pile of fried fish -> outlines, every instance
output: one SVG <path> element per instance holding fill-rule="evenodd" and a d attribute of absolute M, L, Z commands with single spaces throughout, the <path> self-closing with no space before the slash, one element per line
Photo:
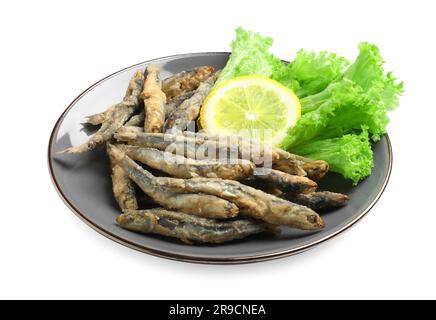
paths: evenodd
<path fill-rule="evenodd" d="M 198 118 L 202 103 L 212 88 L 219 73 L 213 67 L 205 66 L 182 72 L 161 81 L 159 68 L 149 64 L 145 73 L 140 69 L 134 73 L 122 101 L 103 112 L 87 117 L 87 123 L 101 127 L 85 144 L 62 151 L 68 153 L 80 153 L 94 149 L 99 146 L 105 147 L 111 163 L 114 196 L 122 212 L 115 221 L 122 227 L 136 232 L 157 234 L 177 238 L 186 243 L 221 243 L 261 233 L 277 234 L 279 225 L 304 230 L 321 230 L 326 224 L 317 212 L 345 205 L 349 198 L 345 195 L 327 191 L 317 191 L 317 182 L 328 172 L 328 164 L 323 161 L 310 160 L 277 148 L 264 148 L 259 142 L 243 139 L 223 139 L 206 133 L 187 131 L 187 126 Z M 211 160 L 208 153 L 196 152 L 205 148 L 221 154 L 236 150 L 236 161 Z M 257 168 L 262 165 L 250 158 L 254 150 L 271 161 L 271 168 L 258 172 Z M 149 202 L 146 209 L 142 208 L 138 190 L 142 190 Z"/>

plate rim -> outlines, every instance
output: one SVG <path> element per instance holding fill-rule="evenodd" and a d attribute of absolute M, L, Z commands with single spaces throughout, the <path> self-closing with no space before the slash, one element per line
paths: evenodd
<path fill-rule="evenodd" d="M 379 200 L 385 190 L 391 176 L 393 161 L 393 154 L 391 142 L 388 133 L 384 134 L 388 151 L 388 167 L 383 182 L 383 184 L 373 201 L 356 217 L 340 229 L 315 241 L 293 248 L 270 253 L 266 253 L 239 257 L 217 257 L 191 256 L 183 254 L 171 253 L 161 250 L 153 249 L 143 245 L 139 245 L 116 235 L 89 220 L 83 213 L 72 204 L 62 190 L 54 174 L 52 154 L 55 137 L 60 125 L 67 114 L 81 98 L 98 85 L 120 73 L 139 66 L 172 58 L 180 58 L 198 55 L 215 55 L 230 54 L 230 52 L 224 52 L 215 51 L 213 52 L 199 52 L 171 55 L 141 62 L 119 70 L 101 79 L 90 86 L 77 96 L 60 115 L 53 128 L 50 135 L 47 151 L 48 168 L 51 180 L 59 196 L 70 210 L 81 220 L 90 227 L 105 237 L 131 249 L 158 257 L 177 261 L 204 264 L 239 264 L 259 262 L 277 259 L 287 257 L 304 252 L 329 240 L 348 230 L 363 218 L 374 206 Z"/>

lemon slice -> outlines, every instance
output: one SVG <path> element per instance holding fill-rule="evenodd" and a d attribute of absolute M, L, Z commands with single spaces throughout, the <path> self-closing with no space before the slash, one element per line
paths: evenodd
<path fill-rule="evenodd" d="M 211 92 L 205 100 L 201 109 L 199 122 L 202 128 L 209 133 L 223 135 L 237 135 L 277 145 L 282 141 L 290 127 L 294 126 L 301 114 L 300 102 L 294 92 L 274 80 L 261 76 L 242 76 L 223 82 Z"/>

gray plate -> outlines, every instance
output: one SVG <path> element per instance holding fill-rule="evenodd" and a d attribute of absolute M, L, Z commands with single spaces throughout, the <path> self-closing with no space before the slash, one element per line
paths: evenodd
<path fill-rule="evenodd" d="M 103 152 L 99 150 L 79 155 L 56 154 L 57 152 L 73 145 L 84 143 L 89 134 L 81 124 L 86 116 L 100 112 L 123 98 L 124 89 L 136 69 L 145 69 L 148 63 L 152 63 L 162 68 L 162 76 L 166 77 L 178 72 L 207 64 L 222 69 L 228 58 L 228 53 L 195 53 L 168 57 L 138 64 L 115 73 L 103 79 L 92 86 L 75 99 L 59 118 L 53 130 L 49 143 L 48 154 L 49 170 L 56 189 L 62 198 L 75 214 L 95 230 L 115 241 L 134 249 L 158 256 L 177 260 L 204 263 L 243 263 L 267 260 L 299 253 L 327 240 L 347 229 L 363 217 L 379 199 L 388 181 L 391 169 L 392 159 L 391 146 L 387 135 L 373 146 L 375 167 L 371 175 L 356 187 L 352 187 L 350 183 L 337 174 L 329 173 L 320 184 L 320 188 L 348 194 L 352 198 L 346 207 L 323 214 L 327 227 L 319 232 L 312 232 L 284 229 L 282 235 L 275 237 L 259 236 L 218 246 L 205 245 L 195 246 L 186 245 L 177 241 L 152 235 L 137 234 L 120 228 L 114 222 L 119 212 L 111 191 L 110 170 L 108 160 Z"/>

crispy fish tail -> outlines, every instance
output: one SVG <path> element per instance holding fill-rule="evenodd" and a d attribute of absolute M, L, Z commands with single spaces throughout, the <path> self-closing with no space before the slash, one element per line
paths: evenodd
<path fill-rule="evenodd" d="M 114 108 L 116 106 L 111 106 L 106 110 L 100 113 L 92 115 L 87 117 L 86 122 L 87 123 L 94 125 L 98 125 L 103 123 L 108 117 L 110 113 Z M 123 99 L 124 100 L 128 99 L 135 92 L 132 92 L 136 90 L 136 84 L 132 84 L 132 82 L 131 81 L 125 93 L 125 95 Z M 138 70 L 138 71 L 135 72 L 142 72 Z"/>
<path fill-rule="evenodd" d="M 112 106 L 103 112 L 89 116 L 86 119 L 86 123 L 92 124 L 93 125 L 97 125 L 102 124 L 113 109 L 116 106 Z"/>

